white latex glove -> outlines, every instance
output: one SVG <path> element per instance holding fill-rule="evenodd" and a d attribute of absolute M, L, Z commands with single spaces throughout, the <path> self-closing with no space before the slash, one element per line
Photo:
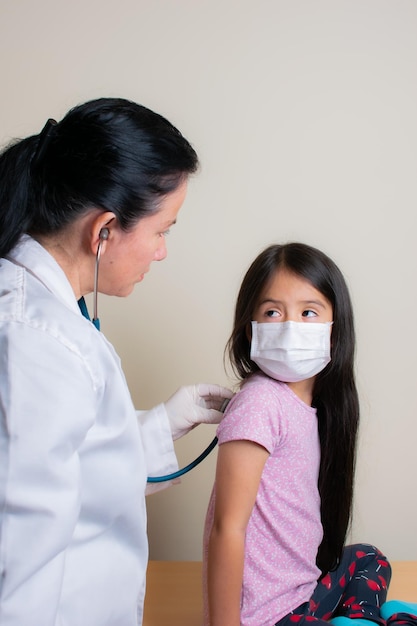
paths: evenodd
<path fill-rule="evenodd" d="M 223 414 L 221 410 L 226 400 L 230 400 L 234 394 L 228 389 L 218 385 L 202 384 L 190 386 L 184 386 L 177 390 L 164 404 L 168 417 L 171 429 L 172 436 L 174 440 L 180 438 L 196 426 L 201 423 L 215 424 L 220 422 Z"/>

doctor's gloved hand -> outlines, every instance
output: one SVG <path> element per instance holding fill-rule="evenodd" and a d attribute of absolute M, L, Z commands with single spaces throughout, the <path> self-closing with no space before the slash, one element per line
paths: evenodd
<path fill-rule="evenodd" d="M 228 389 L 218 385 L 202 384 L 180 387 L 164 404 L 170 424 L 172 436 L 174 440 L 183 436 L 200 423 L 207 423 L 212 424 L 219 423 L 222 418 L 222 412 L 226 400 L 230 400 L 234 394 Z"/>

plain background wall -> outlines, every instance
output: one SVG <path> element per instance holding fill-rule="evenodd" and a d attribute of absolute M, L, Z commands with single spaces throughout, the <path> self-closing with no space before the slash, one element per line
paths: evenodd
<path fill-rule="evenodd" d="M 417 495 L 416 311 L 417 95 L 417 3 L 413 0 L 122 0 L 12 0 L 0 0 L 0 143 L 40 131 L 48 117 L 60 118 L 72 105 L 98 96 L 120 96 L 136 100 L 167 116 L 192 142 L 201 158 L 202 170 L 191 182 L 188 197 L 168 241 L 168 260 L 156 265 L 128 300 L 100 298 L 102 329 L 114 343 L 122 359 L 136 407 L 147 408 L 165 399 L 180 385 L 204 381 L 232 385 L 223 368 L 223 350 L 230 331 L 236 293 L 245 270 L 258 252 L 270 243 L 298 240 L 320 247 L 336 261 L 347 278 L 355 305 L 358 341 L 357 369 L 362 405 L 362 418 L 353 538 L 376 543 L 393 559 L 417 559 Z M 214 475 L 214 454 L 177 486 L 148 498 L 151 558 L 200 560 L 203 521 Z M 176 444 L 181 464 L 191 461 L 214 436 L 214 427 L 204 426 Z"/>

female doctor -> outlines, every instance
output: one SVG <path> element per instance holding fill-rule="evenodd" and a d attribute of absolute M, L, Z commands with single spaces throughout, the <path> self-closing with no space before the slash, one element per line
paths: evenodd
<path fill-rule="evenodd" d="M 137 104 L 121 99 L 98 99 L 72 109 L 59 123 L 49 120 L 40 135 L 31 136 L 7 148 L 0 157 L 0 626 L 133 626 L 141 623 L 148 552 L 146 532 L 145 490 L 147 475 L 164 474 L 177 469 L 172 441 L 201 422 L 219 422 L 221 403 L 232 393 L 213 384 L 182 388 L 167 401 L 148 412 L 135 412 L 117 354 L 97 328 L 96 292 L 126 297 L 149 270 L 151 263 L 166 257 L 165 236 L 175 221 L 185 196 L 188 176 L 197 170 L 197 155 L 178 130 L 161 116 Z M 83 295 L 95 292 L 93 323 L 88 319 Z"/>

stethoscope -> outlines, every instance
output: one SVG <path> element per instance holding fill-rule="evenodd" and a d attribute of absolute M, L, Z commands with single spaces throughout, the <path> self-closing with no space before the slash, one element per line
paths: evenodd
<path fill-rule="evenodd" d="M 170 474 L 160 476 L 152 477 L 148 477 L 147 480 L 148 483 L 157 483 L 169 481 L 177 478 L 187 473 L 193 469 L 202 462 L 215 447 L 218 440 L 216 436 L 214 438 L 204 451 L 193 461 L 186 466 Z"/>
<path fill-rule="evenodd" d="M 100 321 L 97 312 L 98 290 L 98 276 L 99 264 L 101 253 L 102 242 L 108 239 L 110 231 L 106 228 L 102 228 L 99 234 L 99 242 L 96 255 L 94 279 L 93 304 L 93 318 L 91 319 L 83 296 L 77 301 L 82 314 L 85 317 L 100 331 Z M 147 483 L 159 483 L 173 480 L 189 472 L 201 463 L 216 446 L 218 440 L 216 436 L 207 447 L 199 456 L 186 466 L 172 473 L 165 475 L 147 478 Z M 230 400 L 226 399 L 219 410 L 223 413 L 229 401 Z"/>
<path fill-rule="evenodd" d="M 95 264 L 94 280 L 93 299 L 93 317 L 91 320 L 84 297 L 82 297 L 78 300 L 78 304 L 81 311 L 82 315 L 92 322 L 95 327 L 100 331 L 100 321 L 98 317 L 97 309 L 98 299 L 98 277 L 99 265 L 101 254 L 101 250 L 103 241 L 107 240 L 109 236 L 109 232 L 108 228 L 101 228 L 99 235 L 99 243 L 97 248 Z"/>
<path fill-rule="evenodd" d="M 157 483 L 172 480 L 181 476 L 187 473 L 193 469 L 202 462 L 215 447 L 218 441 L 217 435 L 202 453 L 193 461 L 186 466 L 170 474 L 154 477 L 148 477 L 147 480 L 148 483 Z M 225 399 L 222 404 L 219 410 L 223 413 L 230 401 L 229 399 Z"/>

